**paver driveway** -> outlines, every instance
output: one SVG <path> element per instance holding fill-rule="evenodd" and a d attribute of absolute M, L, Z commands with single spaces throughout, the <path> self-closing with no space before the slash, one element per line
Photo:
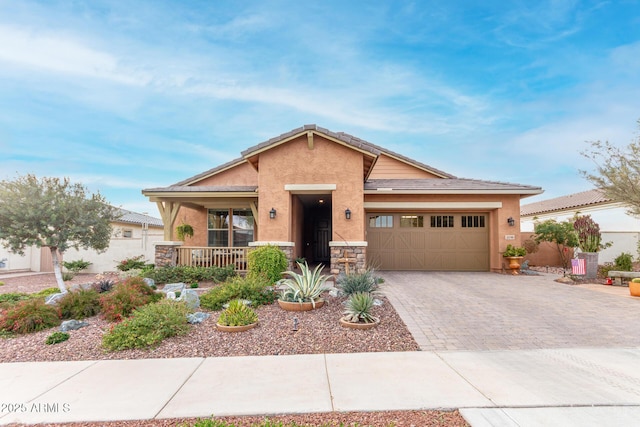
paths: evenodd
<path fill-rule="evenodd" d="M 385 292 L 423 350 L 433 351 L 456 350 L 502 350 L 589 347 L 640 347 L 640 298 L 627 297 L 628 293 L 610 294 L 582 287 L 556 283 L 556 275 L 514 276 L 487 273 L 409 272 L 378 272 L 385 280 Z"/>

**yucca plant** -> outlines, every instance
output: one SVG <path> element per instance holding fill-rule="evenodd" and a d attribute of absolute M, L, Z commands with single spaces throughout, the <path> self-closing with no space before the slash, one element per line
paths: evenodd
<path fill-rule="evenodd" d="M 231 301 L 228 308 L 221 312 L 217 322 L 218 324 L 226 326 L 244 326 L 249 325 L 258 321 L 258 317 L 254 310 L 244 304 L 242 300 L 237 299 Z"/>
<path fill-rule="evenodd" d="M 315 309 L 315 302 L 323 292 L 329 289 L 325 284 L 328 279 L 332 277 L 331 275 L 320 275 L 324 266 L 318 265 L 312 272 L 307 263 L 297 263 L 301 271 L 301 274 L 291 271 L 287 271 L 283 274 L 290 276 L 288 278 L 282 279 L 277 283 L 287 286 L 287 289 L 283 290 L 281 294 L 280 299 L 291 302 L 311 302 Z"/>
<path fill-rule="evenodd" d="M 370 314 L 374 304 L 374 299 L 373 295 L 367 292 L 357 292 L 350 295 L 350 296 L 345 303 L 344 318 L 347 322 L 356 323 L 374 323 L 378 321 L 378 318 Z"/>

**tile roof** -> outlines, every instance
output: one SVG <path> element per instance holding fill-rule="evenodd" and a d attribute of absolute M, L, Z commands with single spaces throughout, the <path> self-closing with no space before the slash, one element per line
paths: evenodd
<path fill-rule="evenodd" d="M 146 193 L 161 192 L 256 192 L 258 186 L 199 186 L 177 185 L 173 185 L 168 187 L 163 187 L 153 188 L 142 190 Z"/>
<path fill-rule="evenodd" d="M 542 192 L 541 187 L 537 187 L 525 185 L 492 181 L 452 178 L 454 179 L 371 179 L 365 182 L 365 191 L 378 191 L 391 189 L 396 192 L 401 191 L 445 191 L 449 193 L 453 191 L 466 192 L 480 192 L 484 191 L 495 192 L 512 192 L 520 194 L 538 194 Z"/>
<path fill-rule="evenodd" d="M 611 203 L 613 200 L 605 196 L 601 190 L 597 189 L 581 192 L 555 198 L 528 204 L 521 206 L 521 216 L 527 216 L 544 213 L 561 211 L 581 207 Z"/>
<path fill-rule="evenodd" d="M 163 223 L 162 220 L 145 214 L 138 213 L 120 208 L 118 208 L 117 215 L 121 215 L 115 222 L 119 222 L 142 225 L 146 223 L 150 226 L 163 227 Z"/>

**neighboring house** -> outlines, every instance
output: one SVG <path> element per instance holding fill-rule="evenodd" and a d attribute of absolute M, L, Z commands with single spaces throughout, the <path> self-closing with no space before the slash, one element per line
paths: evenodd
<path fill-rule="evenodd" d="M 203 264 L 224 262 L 225 256 L 242 269 L 247 247 L 271 244 L 281 247 L 290 260 L 303 256 L 310 263 L 327 263 L 333 275 L 348 268 L 363 269 L 367 265 L 383 270 L 500 271 L 503 267 L 502 252 L 508 243 L 520 244 L 520 230 L 515 224 L 520 215 L 520 198 L 543 193 L 540 187 L 460 178 L 342 132 L 337 133 L 312 125 L 306 125 L 247 149 L 237 159 L 167 187 L 144 189 L 143 194 L 157 204 L 165 225 L 165 243 L 157 245 L 156 264 Z M 181 223 L 190 224 L 196 232 L 181 249 L 181 242 L 173 242 L 175 227 Z"/>
<path fill-rule="evenodd" d="M 63 255 L 63 260 L 70 261 L 82 259 L 93 264 L 82 272 L 99 273 L 107 271 L 115 271 L 117 263 L 125 258 L 144 255 L 146 260 L 153 262 L 155 250 L 154 243 L 164 240 L 163 224 L 160 219 L 126 210 L 119 209 L 120 218 L 112 222 L 113 231 L 108 250 L 100 254 L 93 250 L 77 250 L 70 248 Z M 4 267 L 0 267 L 0 272 L 20 270 L 29 270 L 39 272 L 46 272 L 53 271 L 50 248 L 26 247 L 24 256 L 13 254 L 0 245 L 0 261 L 5 259 Z"/>
<path fill-rule="evenodd" d="M 544 221 L 550 219 L 561 221 L 573 218 L 576 214 L 589 215 L 600 227 L 603 242 L 611 242 L 612 246 L 599 252 L 599 263 L 613 262 L 615 258 L 623 252 L 631 253 L 635 258 L 638 253 L 638 239 L 640 235 L 640 222 L 637 217 L 627 214 L 625 205 L 607 198 L 600 190 L 595 189 L 524 205 L 521 208 L 521 232 L 526 233 L 533 233 L 535 221 Z"/>

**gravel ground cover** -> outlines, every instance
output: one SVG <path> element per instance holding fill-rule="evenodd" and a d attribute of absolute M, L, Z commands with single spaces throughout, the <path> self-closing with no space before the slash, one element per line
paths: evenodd
<path fill-rule="evenodd" d="M 214 328 L 218 313 L 211 312 L 212 316 L 200 325 L 194 325 L 188 335 L 168 339 L 155 348 L 147 350 L 128 350 L 116 352 L 105 352 L 101 346 L 102 336 L 111 325 L 98 316 L 86 320 L 91 325 L 71 333 L 70 340 L 54 345 L 46 345 L 45 341 L 51 330 L 0 340 L 0 362 L 56 361 L 73 360 L 128 359 L 187 357 L 218 357 L 231 356 L 398 351 L 419 351 L 418 346 L 402 321 L 386 298 L 382 298 L 383 305 L 375 308 L 375 315 L 381 318 L 381 324 L 369 332 L 342 328 L 338 322 L 342 309 L 342 299 L 326 296 L 327 302 L 322 308 L 309 312 L 288 313 L 275 305 L 259 307 L 257 311 L 260 321 L 257 327 L 240 335 L 220 332 Z M 458 411 L 380 411 L 382 412 L 299 414 L 269 417 L 270 420 L 312 426 L 332 425 L 359 426 L 468 426 Z M 15 292 L 33 293 L 56 285 L 54 274 L 39 274 L 12 278 L 0 278 L 6 284 L 0 287 L 0 293 Z M 197 419 L 171 419 L 87 423 L 43 424 L 53 426 L 121 426 L 132 427 L 152 425 L 161 426 L 192 425 Z M 264 416 L 226 417 L 218 419 L 240 426 L 247 426 L 264 421 Z M 68 287 L 93 281 L 94 275 L 82 274 L 66 283 Z M 298 321 L 296 331 L 293 327 L 295 317 Z M 204 291 L 213 284 L 203 284 Z"/>

